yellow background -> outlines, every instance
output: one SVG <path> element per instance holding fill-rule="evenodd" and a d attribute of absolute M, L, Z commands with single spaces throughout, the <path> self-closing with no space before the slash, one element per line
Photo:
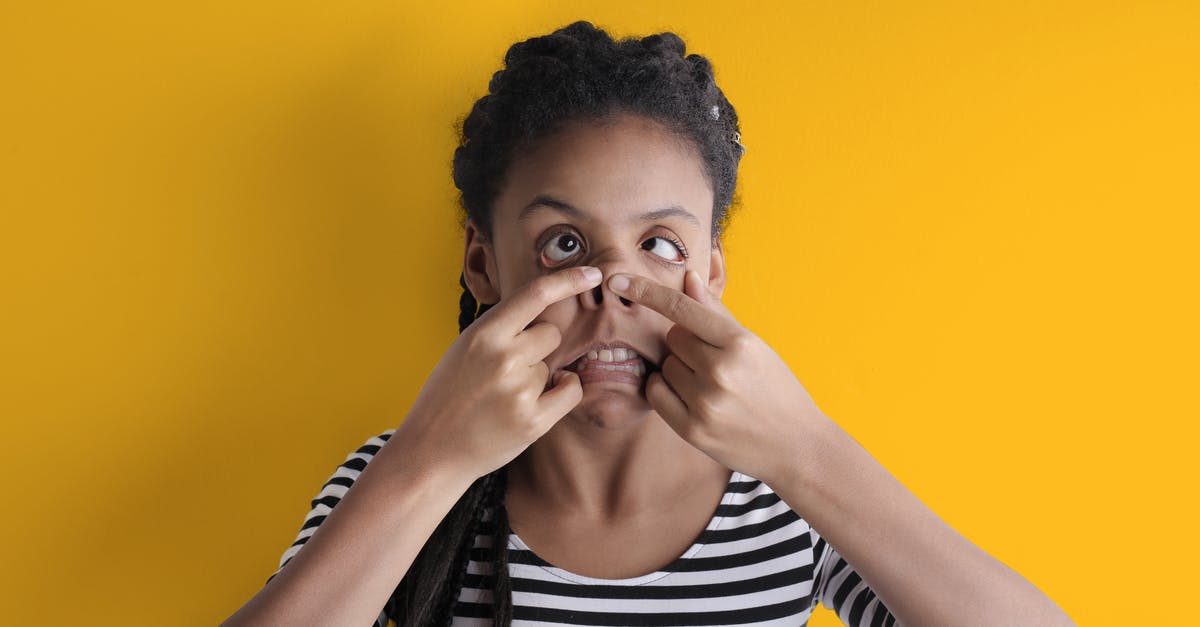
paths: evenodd
<path fill-rule="evenodd" d="M 733 4 L 729 2 L 518 2 L 409 6 L 393 2 L 292 2 L 138 3 L 7 3 L 0 16 L 0 172 L 0 368 L 4 493 L 1 605 L 5 624 L 215 624 L 257 592 L 296 533 L 315 491 L 344 456 L 370 436 L 397 424 L 455 331 L 461 242 L 449 169 L 456 120 L 482 93 L 508 45 L 583 17 L 624 36 L 673 29 L 715 64 L 719 81 L 741 116 L 746 155 L 739 190 L 744 203 L 727 238 L 732 311 L 783 355 L 821 407 L 954 528 L 1038 585 L 1082 625 L 1186 623 L 1196 576 L 1197 269 L 1200 142 L 1200 11 L 1193 2 L 946 2 Z M 823 610 L 811 625 L 838 624 Z"/>

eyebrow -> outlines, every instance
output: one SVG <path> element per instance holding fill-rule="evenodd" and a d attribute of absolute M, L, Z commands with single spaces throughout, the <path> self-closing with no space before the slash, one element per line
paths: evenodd
<path fill-rule="evenodd" d="M 519 212 L 518 221 L 524 220 L 540 209 L 550 208 L 575 218 L 585 220 L 590 218 L 586 212 L 570 204 L 560 200 L 540 193 L 527 205 Z M 634 220 L 645 222 L 655 221 L 670 216 L 681 217 L 699 227 L 701 226 L 700 222 L 694 214 L 677 205 L 671 205 L 666 207 L 647 212 L 634 216 Z"/>

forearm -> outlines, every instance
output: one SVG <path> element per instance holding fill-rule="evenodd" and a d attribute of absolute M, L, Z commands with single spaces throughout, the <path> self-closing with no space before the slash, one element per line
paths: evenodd
<path fill-rule="evenodd" d="M 771 487 L 844 557 L 901 623 L 911 626 L 936 625 L 1074 625 L 1054 603 L 1027 580 L 971 543 L 938 517 L 864 450 L 849 434 L 822 415 L 816 435 L 805 440 L 788 465 L 781 469 Z"/>
<path fill-rule="evenodd" d="M 222 625 L 371 625 L 437 525 L 467 488 L 470 483 L 428 467 L 424 469 L 397 449 L 399 439 L 394 437 L 379 450 L 308 540 L 276 576 Z"/>

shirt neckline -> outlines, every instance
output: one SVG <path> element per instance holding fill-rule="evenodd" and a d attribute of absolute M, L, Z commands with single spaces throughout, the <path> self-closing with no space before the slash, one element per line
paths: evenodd
<path fill-rule="evenodd" d="M 659 580 L 676 572 L 672 569 L 681 561 L 695 557 L 706 545 L 701 541 L 707 533 L 718 530 L 727 518 L 718 514 L 724 505 L 729 505 L 735 494 L 732 485 L 747 480 L 740 472 L 732 470 L 725 492 L 706 527 L 684 553 L 662 569 L 640 576 L 628 578 L 616 579 L 596 578 L 583 575 L 555 566 L 540 556 L 524 543 L 515 531 L 510 531 L 508 543 L 509 548 L 526 551 L 533 555 L 539 563 L 537 567 L 558 578 L 574 583 L 592 585 L 635 586 Z"/>

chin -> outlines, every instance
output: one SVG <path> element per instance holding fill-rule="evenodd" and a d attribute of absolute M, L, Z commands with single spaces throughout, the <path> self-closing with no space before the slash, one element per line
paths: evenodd
<path fill-rule="evenodd" d="M 643 389 L 620 383 L 597 382 L 584 385 L 583 397 L 579 404 L 567 414 L 567 418 L 583 421 L 593 426 L 604 429 L 618 429 L 641 424 L 654 412 L 645 397 Z"/>

